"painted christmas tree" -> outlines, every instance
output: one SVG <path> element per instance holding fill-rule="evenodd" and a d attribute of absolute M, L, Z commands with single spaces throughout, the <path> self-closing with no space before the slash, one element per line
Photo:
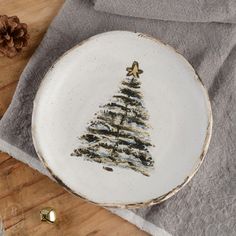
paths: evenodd
<path fill-rule="evenodd" d="M 125 79 L 121 83 L 118 93 L 114 95 L 108 103 L 100 107 L 100 111 L 96 113 L 94 119 L 90 121 L 86 129 L 86 132 L 80 137 L 81 145 L 73 151 L 72 156 L 84 157 L 85 160 L 97 162 L 109 166 L 118 166 L 124 168 L 128 168 L 148 176 L 149 171 L 153 168 L 154 162 L 151 156 L 149 149 L 152 145 L 150 141 L 150 137 L 148 131 L 149 127 L 147 123 L 148 115 L 143 103 L 143 96 L 140 90 L 141 82 L 139 75 L 143 73 L 139 68 L 138 62 L 134 61 L 132 67 L 126 69 L 128 73 Z M 102 167 L 106 170 L 113 171 L 113 169 L 109 167 Z"/>

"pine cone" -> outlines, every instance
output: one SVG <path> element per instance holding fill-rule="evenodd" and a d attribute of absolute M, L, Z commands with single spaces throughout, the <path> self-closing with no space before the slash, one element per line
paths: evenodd
<path fill-rule="evenodd" d="M 27 46 L 27 40 L 29 39 L 29 35 L 27 32 L 27 25 L 23 23 L 20 23 L 19 18 L 16 16 L 9 17 L 5 15 L 0 15 L 0 56 L 6 56 L 10 58 L 14 57 L 14 56 L 22 50 L 22 48 Z"/>

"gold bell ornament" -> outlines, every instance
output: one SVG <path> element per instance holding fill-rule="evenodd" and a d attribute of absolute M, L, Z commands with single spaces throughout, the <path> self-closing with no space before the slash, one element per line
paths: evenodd
<path fill-rule="evenodd" d="M 40 212 L 40 217 L 41 221 L 45 221 L 49 223 L 55 223 L 56 219 L 56 213 L 54 209 L 50 207 L 47 207 L 43 209 Z"/>

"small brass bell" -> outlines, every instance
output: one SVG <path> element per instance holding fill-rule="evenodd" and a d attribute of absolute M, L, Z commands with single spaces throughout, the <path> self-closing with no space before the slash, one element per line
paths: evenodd
<path fill-rule="evenodd" d="M 54 209 L 50 207 L 47 207 L 43 209 L 40 212 L 40 217 L 41 221 L 45 221 L 49 223 L 55 223 L 56 219 L 56 213 Z"/>

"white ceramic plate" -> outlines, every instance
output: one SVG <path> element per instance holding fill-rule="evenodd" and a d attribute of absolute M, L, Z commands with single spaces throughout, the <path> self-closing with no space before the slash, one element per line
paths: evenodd
<path fill-rule="evenodd" d="M 202 162 L 209 144 L 212 126 L 212 117 L 210 103 L 207 93 L 191 65 L 171 47 L 143 34 L 123 31 L 114 31 L 97 35 L 70 50 L 59 59 L 49 71 L 45 77 L 38 91 L 34 104 L 32 124 L 32 131 L 35 148 L 40 158 L 56 179 L 61 184 L 68 190 L 90 201 L 104 206 L 125 207 L 136 207 L 158 203 L 171 196 L 187 183 L 197 170 Z"/>

